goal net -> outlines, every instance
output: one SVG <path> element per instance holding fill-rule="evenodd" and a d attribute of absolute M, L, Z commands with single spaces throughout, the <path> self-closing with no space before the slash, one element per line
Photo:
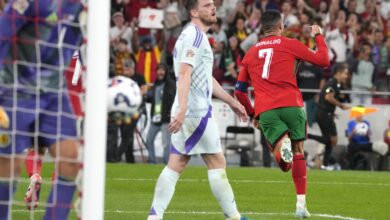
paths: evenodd
<path fill-rule="evenodd" d="M 101 97 L 106 97 L 108 62 L 109 1 L 94 0 L 9 0 L 0 11 L 0 182 L 0 219 L 103 219 L 103 212 L 107 103 Z"/>

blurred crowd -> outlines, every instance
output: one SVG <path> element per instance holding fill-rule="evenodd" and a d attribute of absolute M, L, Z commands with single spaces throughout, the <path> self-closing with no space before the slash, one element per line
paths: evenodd
<path fill-rule="evenodd" d="M 351 90 L 355 92 L 344 100 L 355 105 L 371 105 L 374 99 L 378 103 L 390 103 L 389 97 L 385 95 L 379 96 L 374 92 L 390 92 L 390 21 L 390 1 L 362 0 L 329 0 L 325 1 L 315 0 L 311 1 L 297 0 L 214 0 L 217 10 L 218 22 L 212 26 L 208 33 L 209 40 L 214 52 L 214 76 L 223 86 L 234 86 L 239 70 L 241 61 L 246 51 L 262 37 L 261 26 L 261 14 L 267 10 L 279 10 L 283 15 L 286 36 L 298 39 L 310 48 L 315 50 L 315 43 L 310 33 L 310 26 L 316 24 L 321 26 L 328 46 L 332 65 L 326 69 L 318 68 L 307 63 L 301 64 L 298 70 L 297 80 L 300 88 L 307 89 L 320 89 L 332 75 L 332 67 L 339 63 L 347 63 L 349 67 L 349 81 L 341 87 L 345 90 Z M 131 70 L 129 76 L 138 82 L 146 98 L 150 100 L 151 91 L 155 91 L 153 84 L 159 81 L 158 76 L 159 64 L 163 64 L 168 79 L 175 79 L 172 69 L 172 57 L 175 41 L 189 20 L 184 7 L 184 0 L 111 0 L 111 16 L 110 45 L 111 49 L 110 64 L 110 76 L 125 75 Z M 164 29 L 147 29 L 139 27 L 139 15 L 142 8 L 159 9 L 163 11 L 164 17 L 163 21 Z M 315 124 L 314 112 L 318 95 L 314 93 L 304 93 L 309 125 Z M 146 145 L 152 145 L 156 134 L 155 127 L 147 136 L 153 140 L 146 140 Z M 152 156 L 148 162 L 155 162 L 154 153 L 154 146 L 146 146 Z M 156 110 L 152 108 L 151 115 Z"/>
<path fill-rule="evenodd" d="M 390 51 L 390 1 L 362 0 L 341 0 L 315 1 L 295 0 L 214 0 L 217 10 L 218 23 L 214 24 L 208 33 L 209 39 L 214 51 L 214 77 L 221 83 L 225 85 L 234 85 L 242 57 L 248 49 L 262 37 L 261 28 L 261 14 L 265 11 L 270 9 L 279 10 L 283 15 L 286 36 L 298 39 L 314 50 L 315 43 L 310 34 L 310 25 L 317 24 L 322 27 L 329 49 L 329 54 L 333 64 L 348 62 L 350 70 L 350 80 L 345 89 L 368 92 L 368 96 L 376 91 L 388 92 L 390 81 L 389 55 Z M 111 57 L 111 64 L 110 75 L 122 75 L 124 60 L 131 59 L 135 64 L 135 72 L 144 76 L 146 84 L 151 84 L 156 79 L 157 71 L 156 67 L 159 62 L 172 66 L 172 53 L 175 42 L 182 29 L 187 23 L 189 19 L 184 9 L 184 0 L 112 0 L 112 25 L 110 33 Z M 164 16 L 164 29 L 150 29 L 138 28 L 138 18 L 141 8 L 149 8 L 162 9 Z M 323 71 L 322 76 L 325 80 L 332 76 L 331 67 Z"/>
<path fill-rule="evenodd" d="M 379 95 L 375 92 L 390 92 L 390 0 L 278 0 L 214 0 L 217 11 L 218 22 L 211 27 L 208 34 L 208 39 L 214 51 L 214 78 L 227 88 L 234 86 L 239 70 L 241 61 L 246 51 L 262 37 L 261 26 L 261 14 L 267 10 L 279 10 L 283 15 L 286 36 L 297 39 L 305 44 L 308 48 L 315 49 L 315 43 L 310 33 L 310 26 L 316 24 L 321 26 L 328 46 L 332 65 L 325 70 L 306 63 L 301 64 L 297 73 L 298 86 L 303 89 L 320 89 L 332 75 L 332 67 L 339 63 L 347 63 L 349 67 L 349 81 L 341 88 L 354 92 L 344 100 L 355 105 L 370 105 L 374 103 L 390 104 L 390 96 L 382 93 Z M 145 140 L 150 155 L 149 162 L 155 162 L 153 141 L 160 128 L 163 133 L 169 120 L 170 106 L 162 106 L 168 99 L 171 103 L 174 95 L 175 78 L 172 68 L 173 51 L 176 40 L 184 27 L 188 24 L 189 18 L 184 7 L 184 0 L 111 0 L 110 57 L 109 77 L 120 75 L 129 77 L 138 83 L 145 100 L 152 103 L 152 108 L 148 113 L 143 105 L 141 112 L 151 119 L 154 126 L 147 136 L 151 140 Z M 120 160 L 120 155 L 125 152 L 127 162 L 134 162 L 133 151 L 133 132 L 138 119 L 134 119 L 129 127 L 109 123 L 108 149 L 112 144 L 114 152 L 108 160 L 114 162 Z M 163 29 L 153 29 L 141 28 L 139 19 L 140 11 L 146 7 L 163 11 Z M 307 111 L 309 127 L 316 121 L 314 115 L 318 94 L 307 92 L 303 94 Z M 117 150 L 118 132 L 130 137 Z M 163 141 L 165 148 L 169 148 L 169 134 L 164 133 Z M 0 0 L 0 13 L 4 7 L 6 0 Z"/>

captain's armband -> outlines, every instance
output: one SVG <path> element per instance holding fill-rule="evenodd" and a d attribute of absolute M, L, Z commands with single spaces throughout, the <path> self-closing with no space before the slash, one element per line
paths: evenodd
<path fill-rule="evenodd" d="M 247 82 L 241 81 L 237 81 L 235 87 L 236 92 L 237 90 L 242 92 L 247 93 L 249 84 Z"/>

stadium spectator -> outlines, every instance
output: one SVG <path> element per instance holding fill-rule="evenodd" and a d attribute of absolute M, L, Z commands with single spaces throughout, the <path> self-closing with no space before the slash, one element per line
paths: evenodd
<path fill-rule="evenodd" d="M 136 24 L 138 23 L 139 13 L 140 15 L 140 10 L 144 8 L 152 8 L 156 9 L 158 6 L 155 0 L 127 0 L 129 1 L 127 5 L 125 6 L 124 13 L 127 22 L 133 22 Z M 152 42 L 155 43 L 155 40 L 151 33 L 151 30 L 146 28 L 137 28 L 137 32 L 133 34 L 137 34 L 141 40 L 142 42 L 144 38 L 152 38 Z"/>
<path fill-rule="evenodd" d="M 292 177 L 296 191 L 296 211 L 295 216 L 299 218 L 306 218 L 311 216 L 306 207 L 306 166 L 303 143 L 306 138 L 306 115 L 302 109 L 303 105 L 302 96 L 297 86 L 295 74 L 293 74 L 296 70 L 296 60 L 305 60 L 314 64 L 324 67 L 329 65 L 328 49 L 324 40 L 321 34 L 320 26 L 314 25 L 311 30 L 316 40 L 317 51 L 310 50 L 297 40 L 287 38 L 283 36 L 284 26 L 281 13 L 277 11 L 266 11 L 262 16 L 262 28 L 265 36 L 247 52 L 242 62 L 236 86 L 235 93 L 239 101 L 244 105 L 247 112 L 256 122 L 261 128 L 273 153 L 277 163 L 282 170 L 286 172 L 292 168 Z M 247 94 L 249 84 L 253 84 L 255 96 L 255 108 L 253 108 Z"/>
<path fill-rule="evenodd" d="M 164 39 L 163 34 L 160 34 L 160 39 L 157 45 L 153 44 L 152 37 L 143 37 L 139 43 L 138 39 L 138 35 L 134 35 L 133 40 L 133 51 L 135 52 L 136 64 L 136 72 L 143 75 L 146 83 L 149 84 L 153 82 L 157 79 L 157 66 L 161 60 L 161 52 L 163 48 L 164 44 Z M 142 45 L 138 46 L 140 42 Z"/>
<path fill-rule="evenodd" d="M 209 32 L 211 32 L 212 33 L 208 34 L 209 40 L 213 50 L 214 60 L 214 67 L 213 74 L 215 78 L 216 78 L 218 82 L 221 82 L 222 80 L 225 68 L 223 61 L 223 53 L 227 47 L 228 46 L 228 42 L 227 37 L 225 31 L 223 31 L 221 27 L 223 21 L 219 18 L 217 18 L 217 22 L 212 25 Z"/>
<path fill-rule="evenodd" d="M 374 30 L 372 41 L 371 57 L 373 62 L 375 66 L 375 81 L 377 88 L 378 91 L 389 91 L 388 87 L 390 86 L 387 81 L 388 76 L 387 75 L 387 71 L 390 65 L 389 64 L 390 55 L 388 49 L 385 44 L 384 39 L 385 41 L 383 30 Z"/>
<path fill-rule="evenodd" d="M 359 60 L 357 64 L 356 71 L 352 73 L 352 79 L 351 81 L 352 91 L 361 92 L 370 92 L 374 95 L 375 87 L 372 82 L 374 74 L 375 67 L 370 58 L 371 52 L 371 44 L 366 43 L 361 46 L 359 56 Z M 371 105 L 372 95 L 366 94 L 352 93 L 351 96 L 352 103 L 355 105 Z"/>
<path fill-rule="evenodd" d="M 297 39 L 309 48 L 314 50 L 315 48 L 315 41 L 311 36 L 311 28 L 308 24 L 301 26 L 301 29 L 300 34 L 297 38 Z"/>
<path fill-rule="evenodd" d="M 298 68 L 297 79 L 297 83 L 299 88 L 304 89 L 322 89 L 325 84 L 325 81 L 323 77 L 323 69 L 311 64 L 307 62 L 303 62 Z M 316 121 L 315 115 L 319 98 L 319 94 L 312 92 L 304 92 L 302 95 L 303 101 L 305 102 L 305 106 L 307 118 L 308 125 L 311 127 Z"/>
<path fill-rule="evenodd" d="M 370 138 L 371 134 L 371 127 L 370 123 L 366 120 L 364 120 L 363 115 L 359 115 L 354 119 L 348 122 L 347 131 L 347 135 L 349 140 L 348 149 L 348 153 L 347 157 L 349 162 L 349 169 L 358 169 L 364 167 L 359 167 L 359 158 L 364 157 L 358 153 L 362 152 L 375 152 L 382 156 L 383 156 L 388 152 L 388 148 L 387 144 L 382 141 L 371 142 Z"/>
<path fill-rule="evenodd" d="M 260 1 L 256 1 L 256 7 L 260 9 L 262 12 L 263 13 L 268 10 L 279 10 L 280 8 L 278 4 L 275 0 L 262 0 Z"/>
<path fill-rule="evenodd" d="M 124 10 L 124 6 L 129 3 L 129 0 L 111 0 L 111 14 L 114 14 L 116 12 L 122 12 L 122 14 Z"/>
<path fill-rule="evenodd" d="M 330 14 L 328 8 L 329 8 L 327 2 L 325 1 L 321 1 L 318 8 L 317 12 L 317 16 L 319 16 L 320 17 L 322 21 L 321 25 L 322 27 L 326 27 L 330 22 Z"/>
<path fill-rule="evenodd" d="M 148 163 L 156 163 L 155 151 L 155 147 L 154 143 L 158 132 L 161 132 L 162 139 L 163 155 L 163 161 L 166 165 L 168 163 L 169 153 L 169 147 L 171 143 L 170 138 L 170 133 L 168 130 L 168 125 L 170 121 L 171 109 L 174 99 L 176 91 L 176 85 L 175 81 L 172 76 L 168 75 L 170 74 L 168 67 L 164 64 L 159 64 L 157 68 L 157 73 L 158 77 L 154 84 L 152 88 L 147 94 L 145 101 L 151 103 L 151 108 L 150 115 L 151 121 L 148 133 L 146 142 L 146 146 L 148 150 Z"/>
<path fill-rule="evenodd" d="M 296 27 L 298 24 L 299 26 L 299 21 L 296 15 L 294 15 L 292 6 L 290 1 L 284 1 L 282 4 L 281 11 L 283 15 L 283 23 L 286 29 L 290 29 Z"/>
<path fill-rule="evenodd" d="M 110 30 L 110 42 L 111 46 L 116 47 L 117 47 L 117 45 L 120 41 L 120 39 L 124 39 L 127 43 L 127 47 L 130 53 L 132 48 L 131 43 L 133 33 L 132 29 L 128 26 L 128 23 L 125 23 L 124 17 L 122 12 L 116 12 L 112 15 L 112 19 L 114 23 L 114 25 Z"/>
<path fill-rule="evenodd" d="M 354 36 L 353 35 L 347 28 L 345 19 L 346 19 L 344 11 L 341 10 L 337 12 L 338 16 L 334 22 L 334 24 L 335 28 L 327 31 L 325 35 L 325 39 L 328 45 L 330 50 L 329 53 L 330 58 L 336 57 L 336 63 L 341 63 L 346 62 L 348 53 L 350 52 L 355 42 Z"/>
<path fill-rule="evenodd" d="M 332 150 L 337 144 L 337 132 L 336 125 L 334 121 L 335 113 L 335 108 L 338 107 L 344 110 L 350 109 L 350 106 L 343 104 L 340 96 L 340 92 L 343 88 L 343 84 L 344 84 L 348 77 L 348 68 L 345 63 L 341 63 L 334 66 L 334 74 L 333 78 L 328 81 L 322 89 L 320 95 L 315 117 L 318 124 L 321 130 L 322 136 L 308 134 L 308 139 L 313 139 L 325 145 L 325 150 L 323 158 L 323 163 L 322 168 L 329 170 L 333 168 L 330 164 L 331 164 L 331 156 Z"/>
<path fill-rule="evenodd" d="M 240 42 L 244 40 L 248 36 L 248 32 L 246 31 L 245 24 L 245 18 L 243 17 L 237 17 L 235 21 L 234 22 L 234 26 L 231 28 L 229 36 L 235 35 L 239 40 Z"/>
<path fill-rule="evenodd" d="M 378 1 L 374 0 L 365 0 L 364 3 L 365 9 L 360 15 L 363 20 L 371 22 L 376 22 L 380 23 L 379 26 L 380 24 L 379 28 L 383 29 L 383 25 L 381 16 L 380 11 L 380 4 L 377 4 L 375 3 Z M 378 2 L 380 3 L 380 1 Z"/>
<path fill-rule="evenodd" d="M 129 163 L 133 163 L 135 162 L 133 150 L 134 148 L 134 133 L 138 121 L 138 117 L 134 117 L 129 123 L 123 123 L 121 122 L 117 124 L 115 120 L 115 116 L 113 117 L 109 117 L 107 132 L 107 162 L 120 162 L 123 154 L 125 154 L 126 162 Z M 135 72 L 135 64 L 132 59 L 128 59 L 124 61 L 123 68 L 123 72 L 121 75 L 128 77 L 137 83 L 140 88 L 143 97 L 146 93 L 147 87 L 144 79 L 141 75 Z M 145 111 L 145 105 L 142 104 L 139 111 L 142 115 Z M 118 147 L 118 133 L 120 130 L 121 142 Z"/>
<path fill-rule="evenodd" d="M 214 3 L 216 7 L 217 11 L 216 10 L 217 15 L 216 13 L 217 18 L 223 19 L 222 20 L 222 29 L 226 31 L 227 29 L 228 31 L 229 27 L 227 16 L 230 12 L 232 10 L 230 5 L 228 4 L 226 0 L 215 0 Z"/>
<path fill-rule="evenodd" d="M 246 21 L 246 26 L 249 31 L 249 33 L 254 33 L 254 32 L 258 33 L 260 32 L 261 18 L 261 11 L 259 8 L 255 7 L 253 7 L 250 16 Z"/>
<path fill-rule="evenodd" d="M 388 18 L 388 17 L 390 10 L 390 1 L 377 1 L 377 4 L 380 3 L 380 13 L 383 18 Z"/>
<path fill-rule="evenodd" d="M 120 39 L 118 43 L 116 45 L 115 52 L 114 65 L 115 71 L 115 75 L 123 75 L 124 64 L 127 60 L 132 59 L 132 54 L 128 51 L 127 46 L 128 42 L 124 39 Z"/>
<path fill-rule="evenodd" d="M 224 74 L 223 80 L 222 80 L 224 84 L 227 84 L 231 86 L 235 86 L 236 80 L 241 62 L 245 54 L 243 50 L 239 47 L 239 41 L 236 36 L 233 36 L 229 38 L 229 44 L 227 48 L 225 50 L 223 54 L 223 59 L 225 70 L 226 70 Z"/>
<path fill-rule="evenodd" d="M 350 13 L 348 16 L 346 26 L 347 24 L 347 29 L 349 33 L 351 33 L 355 40 L 351 51 L 353 53 L 349 53 L 347 57 L 347 60 L 352 57 L 355 56 L 356 51 L 359 51 L 359 46 L 361 42 L 364 42 L 364 40 L 362 36 L 360 36 L 361 28 L 361 24 L 360 24 L 358 14 L 354 13 Z"/>
<path fill-rule="evenodd" d="M 353 13 L 353 14 L 357 13 L 357 8 L 358 4 L 357 0 L 350 0 L 346 1 L 339 2 L 342 3 L 342 2 L 344 3 L 339 5 L 341 6 L 340 8 L 345 11 L 347 16 L 348 16 Z"/>
<path fill-rule="evenodd" d="M 246 6 L 244 1 L 240 0 L 241 1 L 238 1 L 233 10 L 232 13 L 229 13 L 227 19 L 228 24 L 232 24 L 236 23 L 236 22 L 238 18 L 242 18 L 244 22 L 248 19 L 249 16 L 247 12 L 246 11 Z"/>
<path fill-rule="evenodd" d="M 166 42 L 163 44 L 164 46 L 161 57 L 161 63 L 165 63 L 169 65 L 173 65 L 173 53 L 174 45 L 179 35 L 182 28 L 182 23 L 187 19 L 187 15 L 184 8 L 183 1 L 173 0 L 162 0 L 160 2 L 164 15 L 164 22 L 163 20 L 164 27 L 163 31 Z"/>

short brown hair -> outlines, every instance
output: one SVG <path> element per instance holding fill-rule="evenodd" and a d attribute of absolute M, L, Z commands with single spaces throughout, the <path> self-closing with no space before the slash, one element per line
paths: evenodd
<path fill-rule="evenodd" d="M 198 0 L 186 0 L 185 3 L 185 7 L 188 12 L 189 14 L 191 10 L 196 8 L 198 4 Z"/>

